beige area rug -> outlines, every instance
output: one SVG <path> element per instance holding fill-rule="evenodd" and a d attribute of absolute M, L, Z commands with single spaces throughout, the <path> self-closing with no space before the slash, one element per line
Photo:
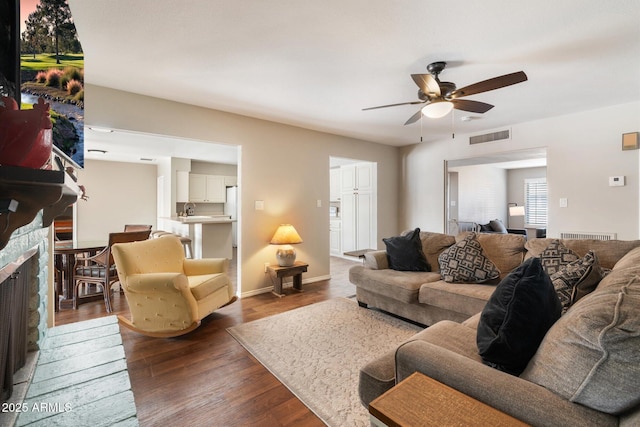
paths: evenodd
<path fill-rule="evenodd" d="M 358 393 L 358 380 L 360 368 L 370 361 L 389 351 L 421 329 L 417 326 L 380 312 L 359 307 L 355 301 L 342 298 L 336 298 L 296 309 L 266 318 L 228 328 L 227 331 L 271 372 L 327 425 L 333 427 L 358 426 L 369 426 L 368 410 L 360 403 Z"/>

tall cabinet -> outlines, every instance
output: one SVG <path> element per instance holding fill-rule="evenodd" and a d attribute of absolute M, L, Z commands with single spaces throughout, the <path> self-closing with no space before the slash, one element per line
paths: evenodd
<path fill-rule="evenodd" d="M 342 225 L 341 233 L 342 237 L 342 248 L 343 252 L 372 248 L 376 249 L 377 211 L 376 207 L 377 185 L 376 163 L 363 162 L 342 166 L 340 170 L 340 194 Z"/>

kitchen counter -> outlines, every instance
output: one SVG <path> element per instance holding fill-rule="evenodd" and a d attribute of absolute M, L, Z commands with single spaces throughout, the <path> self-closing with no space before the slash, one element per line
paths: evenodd
<path fill-rule="evenodd" d="M 235 220 L 231 220 L 228 215 L 196 215 L 192 216 L 188 216 L 164 218 L 162 219 L 184 223 L 192 224 L 199 223 L 222 223 L 227 222 L 229 223 L 237 221 Z"/>
<path fill-rule="evenodd" d="M 175 217 L 161 218 L 165 230 L 177 234 L 188 237 L 192 240 L 193 253 L 195 259 L 208 258 L 226 258 L 231 259 L 233 255 L 232 223 L 236 222 L 236 220 L 231 220 L 228 215 L 214 215 L 210 216 L 198 215 L 199 216 Z"/>

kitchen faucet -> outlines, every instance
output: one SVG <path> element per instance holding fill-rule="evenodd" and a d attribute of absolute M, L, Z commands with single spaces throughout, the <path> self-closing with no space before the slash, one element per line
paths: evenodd
<path fill-rule="evenodd" d="M 189 216 L 194 214 L 193 210 L 194 210 L 196 206 L 195 203 L 189 202 L 184 203 L 183 212 L 185 216 Z M 191 208 L 187 207 L 191 204 Z"/>

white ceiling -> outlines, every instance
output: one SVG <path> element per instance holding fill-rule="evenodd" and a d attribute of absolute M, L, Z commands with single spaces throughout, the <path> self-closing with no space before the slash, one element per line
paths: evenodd
<path fill-rule="evenodd" d="M 450 137 L 453 125 L 457 133 L 479 133 L 513 124 L 640 100 L 640 0 L 542 0 L 525 2 L 454 0 L 327 0 L 323 1 L 249 0 L 69 0 L 85 55 L 85 78 L 88 83 L 396 146 L 419 143 L 421 134 L 426 142 Z M 529 81 L 467 98 L 496 105 L 484 115 L 459 112 L 441 119 L 425 119 L 407 127 L 402 125 L 420 106 L 403 106 L 362 112 L 365 107 L 416 100 L 417 87 L 410 78 L 411 73 L 426 73 L 426 65 L 435 61 L 446 61 L 450 64 L 439 77 L 460 87 L 493 77 L 521 70 L 528 74 Z M 101 136 L 112 152 L 124 149 L 127 133 L 118 132 Z M 144 143 L 145 157 L 164 154 L 164 150 L 149 154 L 156 142 L 150 141 L 150 148 Z M 88 147 L 96 143 L 88 130 L 85 134 Z M 471 116 L 473 120 L 461 121 L 462 116 Z"/>

